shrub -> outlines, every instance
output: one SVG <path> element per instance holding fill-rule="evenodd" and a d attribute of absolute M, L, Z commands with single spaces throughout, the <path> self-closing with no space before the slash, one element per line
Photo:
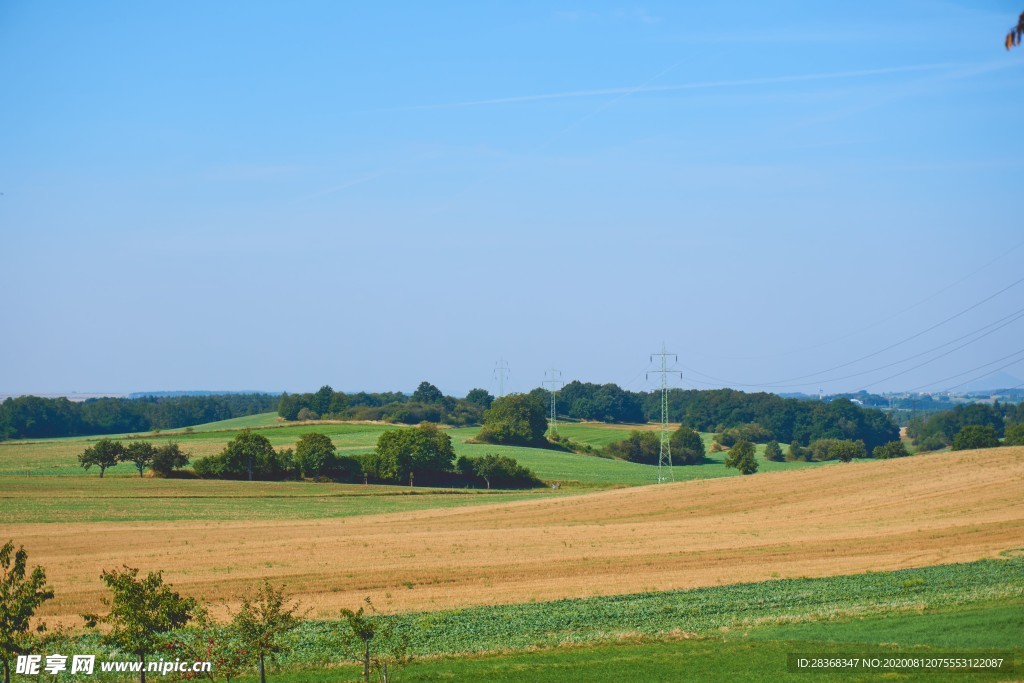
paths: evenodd
<path fill-rule="evenodd" d="M 783 460 L 783 454 L 780 446 L 777 441 L 772 440 L 767 443 L 764 455 L 766 460 L 776 462 Z"/>
<path fill-rule="evenodd" d="M 660 437 L 655 431 L 643 431 L 633 430 L 626 439 L 608 444 L 605 449 L 606 453 L 614 458 L 644 464 L 658 464 L 660 451 Z"/>
<path fill-rule="evenodd" d="M 1000 444 L 994 428 L 990 426 L 973 425 L 969 425 L 964 427 L 954 436 L 951 449 L 955 451 L 987 448 L 999 446 Z"/>
<path fill-rule="evenodd" d="M 1005 441 L 1005 445 L 1016 446 L 1020 446 L 1024 445 L 1024 423 L 1020 423 L 1007 427 L 1005 432 L 1006 436 Z"/>
<path fill-rule="evenodd" d="M 887 459 L 905 457 L 910 455 L 902 441 L 893 441 L 881 446 L 875 447 L 872 452 L 874 457 L 878 459 Z"/>
<path fill-rule="evenodd" d="M 532 471 L 520 465 L 515 459 L 505 456 L 487 454 L 481 457 L 475 458 L 463 456 L 459 458 L 456 464 L 457 470 L 465 476 L 471 478 L 476 478 L 484 481 L 489 490 L 493 485 L 503 488 L 514 488 L 533 487 L 543 484 Z"/>
<path fill-rule="evenodd" d="M 705 455 L 705 449 L 703 440 L 697 431 L 681 425 L 672 435 L 670 441 L 672 461 L 673 465 L 690 465 L 703 463 Z"/>
<path fill-rule="evenodd" d="M 863 441 L 854 441 L 835 439 L 818 439 L 810 444 L 809 449 L 815 461 L 824 461 L 838 459 L 844 462 L 849 462 L 854 458 L 867 458 L 866 448 Z"/>

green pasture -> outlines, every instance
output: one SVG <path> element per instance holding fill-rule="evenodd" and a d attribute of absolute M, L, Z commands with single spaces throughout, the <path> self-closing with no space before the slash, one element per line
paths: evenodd
<path fill-rule="evenodd" d="M 143 439 L 158 444 L 174 439 L 193 459 L 219 453 L 240 428 L 251 428 L 266 436 L 275 448 L 292 447 L 304 433 L 317 432 L 329 435 L 340 454 L 355 455 L 372 452 L 381 433 L 400 426 L 366 423 L 321 423 L 281 424 L 272 412 L 157 434 L 121 435 L 110 437 L 124 440 Z M 476 456 L 492 453 L 513 457 L 544 481 L 585 488 L 640 485 L 656 483 L 657 467 L 555 450 L 469 443 L 478 432 L 478 428 L 448 429 L 457 455 Z M 85 471 L 77 464 L 77 455 L 102 436 L 83 437 L 0 443 L 0 477 L 8 477 L 11 485 L 17 487 L 18 477 L 36 477 L 40 475 L 85 476 L 98 477 L 98 470 Z M 601 448 L 612 442 L 626 437 L 638 425 L 599 425 L 585 423 L 559 425 L 559 431 L 577 442 Z M 739 475 L 737 471 L 724 468 L 725 453 L 709 453 L 704 464 L 674 467 L 670 475 L 677 481 Z M 826 463 L 770 462 L 763 460 L 764 445 L 756 447 L 762 473 L 819 466 Z M 129 462 L 108 469 L 104 480 L 136 476 L 136 471 Z M 705 443 L 709 448 L 712 435 L 704 434 Z"/>

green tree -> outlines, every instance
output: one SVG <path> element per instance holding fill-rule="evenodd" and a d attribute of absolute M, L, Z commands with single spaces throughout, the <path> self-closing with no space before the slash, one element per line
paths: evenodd
<path fill-rule="evenodd" d="M 431 477 L 441 472 L 451 471 L 455 458 L 455 454 L 449 436 L 434 424 L 425 421 L 416 427 L 390 430 L 382 433 L 378 439 L 375 453 L 364 461 L 368 473 L 377 479 L 397 483 L 408 483 L 411 474 L 422 479 Z"/>
<path fill-rule="evenodd" d="M 883 445 L 875 447 L 872 452 L 874 458 L 879 459 L 887 459 L 903 457 L 910 455 L 902 441 L 893 441 Z"/>
<path fill-rule="evenodd" d="M 235 436 L 226 446 L 220 455 L 224 460 L 224 471 L 229 472 L 246 471 L 248 480 L 252 481 L 254 477 L 254 472 L 266 472 L 272 468 L 275 458 L 274 450 L 269 440 L 265 436 L 246 429 Z"/>
<path fill-rule="evenodd" d="M 288 605 L 284 594 L 283 587 L 275 589 L 266 579 L 253 597 L 243 596 L 241 609 L 233 618 L 232 623 L 245 649 L 258 658 L 258 670 L 261 683 L 266 683 L 265 665 L 267 658 L 272 659 L 284 649 L 283 637 L 301 623 L 301 618 L 297 615 L 298 603 Z"/>
<path fill-rule="evenodd" d="M 514 458 L 488 453 L 483 456 L 474 458 L 462 456 L 458 458 L 456 467 L 459 472 L 468 477 L 477 477 L 484 480 L 488 489 L 492 488 L 492 483 L 501 484 L 507 486 L 533 486 L 541 483 L 530 469 L 522 466 Z"/>
<path fill-rule="evenodd" d="M 673 465 L 690 465 L 701 464 L 705 457 L 705 448 L 703 440 L 697 431 L 685 426 L 680 426 L 672 435 L 670 439 L 670 446 Z"/>
<path fill-rule="evenodd" d="M 330 466 L 334 458 L 336 450 L 331 438 L 324 434 L 310 432 L 301 436 L 297 443 L 295 451 L 295 458 L 303 475 L 316 478 L 326 466 Z"/>
<path fill-rule="evenodd" d="M 808 456 L 807 449 L 803 447 L 797 442 L 793 440 L 790 444 L 785 457 L 786 461 L 806 461 Z"/>
<path fill-rule="evenodd" d="M 36 566 L 29 573 L 27 552 L 21 546 L 16 552 L 13 541 L 9 541 L 0 548 L 0 659 L 2 663 L 5 683 L 10 683 L 10 662 L 18 655 L 24 653 L 30 639 L 29 622 L 37 607 L 55 596 L 47 584 L 45 572 L 41 566 Z"/>
<path fill-rule="evenodd" d="M 106 469 L 115 465 L 122 460 L 124 453 L 123 445 L 108 438 L 103 438 L 84 450 L 79 456 L 79 462 L 84 469 L 88 470 L 94 465 L 100 467 L 100 477 L 103 477 Z"/>
<path fill-rule="evenodd" d="M 744 440 L 740 440 L 734 444 L 727 454 L 724 465 L 728 468 L 735 468 L 739 470 L 741 474 L 746 475 L 752 474 L 757 472 L 759 465 L 755 458 L 755 447 L 753 443 Z"/>
<path fill-rule="evenodd" d="M 954 436 L 952 444 L 952 450 L 957 451 L 995 447 L 1000 445 L 999 440 L 993 427 L 989 426 L 975 425 L 969 425 L 964 427 Z"/>
<path fill-rule="evenodd" d="M 779 462 L 783 460 L 783 455 L 782 450 L 778 442 L 773 439 L 766 444 L 764 456 L 767 461 Z"/>
<path fill-rule="evenodd" d="M 145 683 L 146 656 L 157 651 L 165 642 L 169 633 L 185 625 L 192 617 L 197 607 L 196 601 L 188 597 L 183 597 L 163 582 L 162 572 L 150 572 L 142 579 L 138 579 L 139 569 L 125 566 L 123 570 L 104 571 L 100 576 L 112 594 L 111 599 L 103 599 L 111 611 L 103 617 L 93 614 L 83 615 L 89 628 L 101 623 L 108 625 L 110 629 L 102 638 L 103 643 L 137 656 L 141 665 L 139 683 Z"/>
<path fill-rule="evenodd" d="M 175 469 L 187 466 L 189 463 L 189 457 L 187 453 L 182 452 L 179 446 L 176 442 L 171 441 L 164 445 L 155 448 L 152 459 L 151 468 L 158 477 L 170 477 Z"/>
<path fill-rule="evenodd" d="M 464 401 L 484 409 L 489 409 L 494 399 L 494 398 L 489 392 L 481 388 L 474 388 L 469 391 Z"/>
<path fill-rule="evenodd" d="M 427 404 L 440 404 L 444 398 L 443 393 L 434 385 L 426 381 L 422 381 L 418 386 L 411 397 L 412 402 Z"/>
<path fill-rule="evenodd" d="M 511 394 L 494 400 L 491 406 L 484 414 L 484 423 L 476 438 L 479 441 L 497 444 L 537 445 L 546 443 L 544 436 L 548 427 L 546 407 L 540 398 L 526 394 Z"/>
<path fill-rule="evenodd" d="M 389 665 L 404 664 L 411 660 L 409 653 L 410 635 L 406 632 L 396 632 L 393 622 L 383 621 L 376 614 L 370 598 L 365 598 L 366 608 L 361 607 L 356 611 L 341 609 L 341 617 L 347 628 L 347 633 L 343 633 L 343 638 L 350 643 L 355 642 L 359 648 L 358 660 L 363 664 L 363 680 L 369 683 L 371 674 L 375 670 L 381 683 L 389 683 Z M 370 646 L 375 639 L 381 643 L 374 655 Z"/>
<path fill-rule="evenodd" d="M 146 468 L 151 466 L 154 457 L 155 451 L 154 447 L 149 442 L 141 441 L 131 441 L 124 448 L 121 457 L 121 462 L 130 462 L 134 464 L 139 473 L 139 476 L 142 477 Z"/>
<path fill-rule="evenodd" d="M 863 441 L 854 441 L 839 439 L 817 439 L 809 445 L 809 449 L 815 461 L 824 461 L 838 459 L 844 462 L 849 462 L 856 458 L 867 458 L 866 448 Z"/>
<path fill-rule="evenodd" d="M 1007 427 L 1005 432 L 1006 436 L 1004 444 L 1010 446 L 1024 446 L 1024 423 L 1019 423 Z"/>

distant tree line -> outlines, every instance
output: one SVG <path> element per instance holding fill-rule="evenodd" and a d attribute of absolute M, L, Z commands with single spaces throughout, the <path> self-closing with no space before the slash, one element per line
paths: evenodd
<path fill-rule="evenodd" d="M 769 393 L 747 393 L 730 389 L 698 390 L 671 389 L 669 393 L 669 420 L 701 432 L 723 432 L 746 425 L 757 425 L 759 432 L 755 439 L 762 443 L 772 440 L 788 443 L 795 441 L 806 446 L 817 439 L 863 440 L 868 449 L 899 439 L 899 429 L 882 411 L 862 407 L 845 398 L 824 402 L 785 398 Z M 621 423 L 638 423 L 661 420 L 661 392 L 629 392 L 613 384 L 600 385 L 575 381 L 566 385 L 558 394 L 559 412 L 570 418 Z M 756 440 L 751 436 L 735 434 L 734 439 Z M 531 394 L 546 396 L 546 390 L 536 389 Z"/>
<path fill-rule="evenodd" d="M 0 404 L 0 439 L 26 439 L 142 432 L 158 429 L 173 429 L 271 411 L 277 404 L 279 397 L 265 394 L 229 394 L 208 396 L 147 397 L 138 399 L 108 398 L 91 399 L 81 402 L 73 402 L 65 398 L 43 398 L 32 396 L 9 398 Z"/>
<path fill-rule="evenodd" d="M 277 405 L 278 415 L 289 421 L 327 419 L 380 421 L 413 425 L 425 421 L 461 426 L 477 425 L 481 424 L 484 412 L 495 398 L 484 389 L 473 389 L 463 398 L 447 396 L 431 383 L 423 381 L 411 395 L 398 392 L 371 393 L 363 392 L 346 394 L 326 385 L 314 393 L 284 394 L 279 398 Z"/>
<path fill-rule="evenodd" d="M 992 404 L 975 404 L 961 405 L 949 410 L 915 418 L 907 426 L 907 434 L 919 450 L 931 451 L 953 446 L 957 434 L 968 427 L 979 427 L 991 430 L 991 438 L 984 440 L 991 445 L 992 438 L 997 441 L 1007 435 L 1007 428 L 1024 423 L 1024 404 L 1003 404 L 996 402 Z M 975 442 L 978 431 L 970 430 L 972 434 L 971 443 Z"/>
<path fill-rule="evenodd" d="M 701 390 L 672 389 L 669 393 L 669 420 L 702 432 L 720 432 L 744 425 L 757 424 L 763 431 L 762 443 L 770 439 L 786 443 L 796 441 L 805 446 L 818 439 L 862 440 L 869 450 L 899 438 L 899 429 L 881 410 L 863 407 L 845 398 L 824 402 L 785 398 L 769 393 L 747 393 L 729 389 Z M 278 414 L 288 420 L 333 418 L 375 420 L 411 424 L 427 421 L 461 426 L 480 424 L 495 398 L 482 389 L 474 389 L 463 398 L 446 396 L 430 382 L 422 382 L 412 395 L 394 392 L 372 394 L 364 392 L 346 394 L 325 386 L 315 393 L 282 395 L 278 405 Z M 574 381 L 565 385 L 558 393 L 559 414 L 571 419 L 617 423 L 643 423 L 661 419 L 661 392 L 631 392 L 611 383 L 603 385 Z M 547 405 L 550 393 L 538 387 L 527 394 L 543 406 Z"/>

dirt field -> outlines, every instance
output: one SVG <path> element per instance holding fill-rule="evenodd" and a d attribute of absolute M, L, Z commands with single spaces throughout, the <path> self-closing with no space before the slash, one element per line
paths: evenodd
<path fill-rule="evenodd" d="M 57 596 L 42 612 L 74 623 L 79 612 L 100 608 L 100 570 L 125 563 L 145 569 L 164 569 L 167 580 L 183 592 L 231 606 L 236 596 L 265 576 L 297 595 L 313 617 L 336 617 L 339 607 L 356 607 L 366 595 L 385 611 L 423 610 L 704 586 L 783 577 L 819 576 L 973 560 L 1024 547 L 1024 447 L 925 456 L 725 479 L 715 479 L 486 506 L 310 521 L 52 524 L 15 524 L 0 533 L 26 545 L 32 562 L 44 565 Z"/>

